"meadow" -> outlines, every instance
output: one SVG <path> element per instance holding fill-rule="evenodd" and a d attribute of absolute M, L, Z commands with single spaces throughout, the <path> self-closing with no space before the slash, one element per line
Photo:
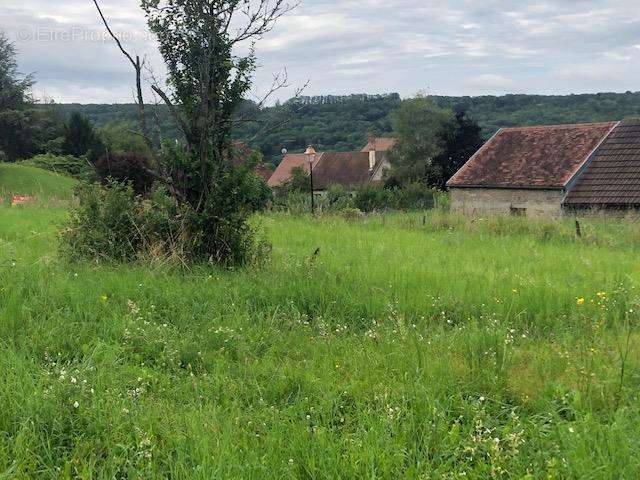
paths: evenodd
<path fill-rule="evenodd" d="M 0 207 L 0 478 L 347 479 L 551 478 L 633 479 L 640 470 L 640 362 L 638 346 L 640 224 L 624 220 L 584 219 L 581 238 L 576 237 L 573 220 L 539 221 L 515 218 L 469 219 L 441 212 L 403 213 L 346 218 L 334 214 L 314 218 L 270 212 L 254 219 L 273 246 L 270 257 L 259 266 L 226 272 L 203 265 L 177 267 L 160 262 L 123 265 L 72 263 L 59 254 L 57 237 L 68 211 L 59 201 L 32 207 Z"/>

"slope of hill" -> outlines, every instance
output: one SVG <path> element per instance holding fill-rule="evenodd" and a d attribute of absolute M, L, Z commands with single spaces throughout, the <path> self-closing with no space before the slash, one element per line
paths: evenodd
<path fill-rule="evenodd" d="M 245 108 L 254 113 L 255 121 L 239 124 L 234 135 L 237 139 L 249 140 L 250 145 L 261 149 L 267 159 L 277 164 L 283 148 L 293 151 L 303 150 L 306 145 L 313 144 L 319 150 L 329 151 L 358 149 L 362 147 L 368 133 L 385 134 L 392 131 L 390 113 L 401 103 L 398 94 L 381 96 L 314 97 L 307 102 L 289 103 L 257 110 L 249 101 Z M 438 96 L 434 98 L 441 106 L 452 109 L 463 108 L 482 126 L 484 136 L 489 138 L 499 127 L 521 125 L 571 123 L 616 120 L 627 117 L 640 116 L 640 92 L 555 96 L 519 95 L 468 97 L 454 97 Z M 78 111 L 88 116 L 98 125 L 116 121 L 136 121 L 137 110 L 134 105 L 58 105 L 63 116 Z M 150 107 L 150 115 L 163 138 L 177 138 L 179 134 L 164 107 Z M 288 111 L 291 115 L 287 123 L 281 124 Z M 323 101 L 313 99 L 329 99 Z"/>
<path fill-rule="evenodd" d="M 40 200 L 60 199 L 65 200 L 71 198 L 77 181 L 69 177 L 34 167 L 17 164 L 7 163 L 0 163 L 0 200 L 6 201 L 13 195 L 27 195 L 36 196 Z"/>

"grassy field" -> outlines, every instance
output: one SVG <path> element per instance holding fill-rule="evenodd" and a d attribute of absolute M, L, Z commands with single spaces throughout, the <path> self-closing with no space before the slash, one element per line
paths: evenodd
<path fill-rule="evenodd" d="M 266 215 L 257 220 L 274 246 L 271 258 L 259 268 L 225 272 L 202 266 L 184 270 L 161 265 L 101 266 L 69 263 L 58 255 L 56 235 L 67 217 L 63 207 L 0 208 L 0 478 L 194 478 L 198 479 L 475 478 L 551 478 L 634 479 L 640 469 L 640 364 L 637 329 L 640 273 L 640 225 L 619 221 L 583 221 L 584 237 L 576 239 L 572 222 L 537 222 L 520 219 L 465 219 L 434 213 L 409 214 L 365 217 L 355 220 Z"/>
<path fill-rule="evenodd" d="M 5 163 L 0 163 L 0 203 L 7 203 L 11 200 L 11 195 L 27 195 L 36 196 L 40 202 L 53 202 L 61 200 L 69 200 L 73 194 L 73 189 L 77 182 L 73 179 L 68 177 L 34 167 L 17 164 Z"/>

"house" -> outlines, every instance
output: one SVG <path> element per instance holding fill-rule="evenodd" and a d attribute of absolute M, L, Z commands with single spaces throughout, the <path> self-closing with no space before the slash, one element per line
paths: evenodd
<path fill-rule="evenodd" d="M 345 190 L 353 191 L 367 184 L 381 181 L 384 171 L 389 165 L 386 153 L 372 150 L 363 152 L 325 152 L 318 164 L 313 170 L 314 178 L 314 191 L 318 193 L 326 191 L 332 185 L 341 185 Z"/>
<path fill-rule="evenodd" d="M 383 137 L 379 137 L 381 138 L 370 136 L 367 145 L 360 151 L 364 152 L 368 152 L 372 150 L 379 152 L 387 152 L 395 145 L 396 141 L 394 138 Z"/>
<path fill-rule="evenodd" d="M 395 139 L 389 138 L 378 138 L 371 136 L 366 146 L 360 152 L 332 152 L 318 153 L 313 165 L 314 183 L 314 190 L 318 192 L 325 191 L 330 185 L 339 184 L 349 190 L 353 190 L 367 183 L 381 181 L 384 170 L 390 167 L 387 152 L 395 143 Z M 305 172 L 309 172 L 308 158 L 303 154 L 287 154 L 268 180 L 268 185 L 273 188 L 281 186 L 290 179 L 295 168 L 302 168 Z"/>
<path fill-rule="evenodd" d="M 268 164 L 262 163 L 258 163 L 254 168 L 254 172 L 261 176 L 264 180 L 268 182 L 268 181 L 271 177 L 273 173 L 273 171 Z"/>
<path fill-rule="evenodd" d="M 621 122 L 506 128 L 500 130 L 446 183 L 451 195 L 452 209 L 472 213 L 478 212 L 535 216 L 558 216 L 567 210 L 591 208 L 636 208 L 640 206 L 640 120 L 626 120 Z"/>
<path fill-rule="evenodd" d="M 269 179 L 268 184 L 272 189 L 283 185 L 291 178 L 293 170 L 296 168 L 302 168 L 305 172 L 309 172 L 309 162 L 307 156 L 303 154 L 286 154 L 282 161 L 277 167 Z M 318 154 L 312 168 L 315 168 L 323 154 Z"/>

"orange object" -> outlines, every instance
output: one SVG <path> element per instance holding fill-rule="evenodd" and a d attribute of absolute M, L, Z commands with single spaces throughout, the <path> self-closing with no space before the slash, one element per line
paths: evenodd
<path fill-rule="evenodd" d="M 21 205 L 32 204 L 37 202 L 37 197 L 33 196 L 23 195 L 14 195 L 11 200 L 11 204 L 12 206 Z"/>

